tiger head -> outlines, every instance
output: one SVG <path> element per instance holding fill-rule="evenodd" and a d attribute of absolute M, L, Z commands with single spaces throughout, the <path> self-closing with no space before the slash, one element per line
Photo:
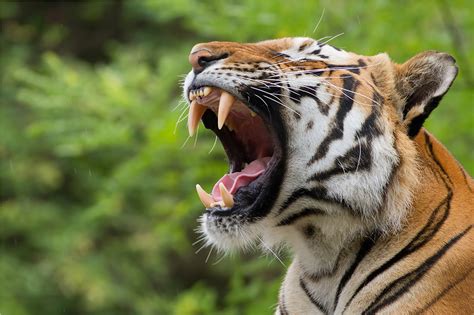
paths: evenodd
<path fill-rule="evenodd" d="M 221 141 L 229 160 L 229 173 L 222 176 L 208 194 L 197 184 L 198 194 L 206 209 L 202 217 L 202 229 L 210 243 L 222 249 L 244 247 L 257 239 L 269 245 L 285 242 L 298 246 L 300 237 L 318 232 L 335 242 L 374 230 L 384 233 L 392 233 L 400 229 L 412 203 L 412 193 L 417 181 L 417 153 L 414 138 L 422 127 L 424 121 L 449 88 L 457 73 L 454 59 L 450 55 L 431 51 L 417 55 L 403 64 L 393 63 L 385 53 L 368 57 L 345 51 L 322 42 L 307 38 L 285 38 L 248 44 L 228 42 L 214 42 L 199 44 L 193 47 L 189 57 L 192 68 L 185 80 L 184 94 L 189 103 L 188 129 L 192 137 L 201 120 L 206 128 L 212 130 Z M 308 218 L 316 216 L 315 224 L 306 224 Z"/>

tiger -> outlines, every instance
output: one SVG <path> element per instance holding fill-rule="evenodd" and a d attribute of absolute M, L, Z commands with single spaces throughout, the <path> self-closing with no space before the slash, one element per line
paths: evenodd
<path fill-rule="evenodd" d="M 425 51 L 400 64 L 393 62 L 386 53 L 364 56 L 335 47 L 324 41 L 301 37 L 293 37 L 250 43 L 220 42 L 199 43 L 188 54 L 192 70 L 185 77 L 183 92 L 188 106 L 188 132 L 193 137 L 201 123 L 218 137 L 228 158 L 229 171 L 218 180 L 209 193 L 197 184 L 197 193 L 205 209 L 200 219 L 207 244 L 224 251 L 244 249 L 257 243 L 268 249 L 284 247 L 289 250 L 292 260 L 280 289 L 274 314 L 474 314 L 474 234 L 472 230 L 474 214 L 473 180 L 443 145 L 422 126 L 451 86 L 459 71 L 455 60 L 450 54 L 434 51 Z"/>

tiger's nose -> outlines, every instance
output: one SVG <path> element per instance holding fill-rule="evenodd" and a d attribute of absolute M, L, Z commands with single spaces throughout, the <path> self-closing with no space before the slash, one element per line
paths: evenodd
<path fill-rule="evenodd" d="M 204 70 L 207 67 L 219 60 L 227 58 L 230 55 L 227 53 L 214 53 L 210 50 L 206 48 L 194 47 L 189 56 L 189 61 L 192 66 L 194 73 L 198 74 Z"/>

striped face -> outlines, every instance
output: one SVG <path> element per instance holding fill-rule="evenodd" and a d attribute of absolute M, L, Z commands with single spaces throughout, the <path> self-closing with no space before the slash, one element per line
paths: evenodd
<path fill-rule="evenodd" d="M 202 228 L 210 243 L 225 249 L 244 246 L 257 239 L 272 243 L 292 240 L 294 229 L 308 235 L 316 228 L 331 234 L 333 230 L 364 231 L 376 225 L 385 230 L 397 229 L 410 201 L 410 186 L 415 179 L 402 178 L 414 167 L 413 145 L 407 134 L 411 121 L 425 113 L 423 107 L 404 108 L 401 104 L 406 97 L 395 82 L 398 74 L 404 74 L 384 55 L 366 57 L 347 52 L 308 38 L 286 38 L 251 44 L 216 42 L 195 45 L 191 52 L 189 60 L 193 68 L 185 80 L 184 93 L 190 104 L 188 125 L 190 134 L 194 134 L 201 120 L 205 127 L 215 132 L 222 143 L 229 159 L 229 174 L 216 174 L 217 181 L 209 194 L 197 184 L 198 194 L 206 209 L 202 217 Z M 317 227 L 303 223 L 308 216 L 326 217 Z M 414 108 L 418 114 L 409 115 Z M 327 224 L 328 217 L 332 224 Z"/>

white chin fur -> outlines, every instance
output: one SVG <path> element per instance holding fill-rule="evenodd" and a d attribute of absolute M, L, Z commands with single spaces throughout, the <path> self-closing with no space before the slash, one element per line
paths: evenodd
<path fill-rule="evenodd" d="M 206 236 L 208 245 L 216 246 L 218 250 L 227 251 L 246 249 L 250 249 L 259 237 L 257 233 L 258 229 L 255 224 L 248 223 L 241 219 L 235 218 L 231 216 L 218 218 L 209 218 L 207 214 L 205 214 L 200 218 L 201 224 L 201 233 Z"/>

